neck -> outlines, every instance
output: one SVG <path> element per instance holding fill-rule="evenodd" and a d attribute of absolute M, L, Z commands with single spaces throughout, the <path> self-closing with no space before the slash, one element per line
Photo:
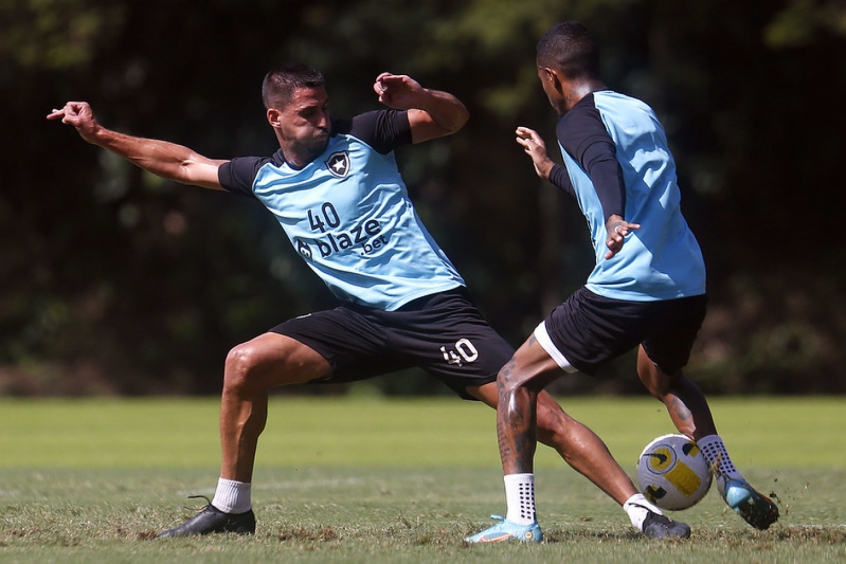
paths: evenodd
<path fill-rule="evenodd" d="M 304 167 L 314 160 L 315 156 L 307 155 L 302 155 L 298 153 L 289 151 L 282 147 L 282 152 L 286 162 L 293 167 L 299 169 Z"/>
<path fill-rule="evenodd" d="M 596 79 L 590 79 L 577 82 L 571 82 L 565 85 L 563 96 L 563 110 L 562 115 L 571 109 L 586 96 L 591 93 L 600 90 L 605 89 L 606 85 L 600 80 Z"/>
<path fill-rule="evenodd" d="M 299 147 L 288 144 L 279 144 L 286 163 L 295 168 L 299 169 L 304 167 L 313 161 L 323 153 L 326 147 Z"/>

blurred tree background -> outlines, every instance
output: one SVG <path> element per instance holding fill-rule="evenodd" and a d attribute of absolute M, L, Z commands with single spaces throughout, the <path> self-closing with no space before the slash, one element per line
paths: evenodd
<path fill-rule="evenodd" d="M 846 3 L 841 0 L 763 0 L 688 2 L 673 0 L 335 0 L 304 2 L 281 0 L 0 0 L 0 117 L 4 140 L 0 189 L 0 395 L 155 394 L 217 393 L 227 350 L 287 318 L 332 305 L 332 299 L 289 246 L 277 224 L 258 202 L 162 181 L 80 140 L 72 128 L 43 119 L 67 100 L 89 100 L 102 124 L 127 133 L 179 142 L 213 158 L 270 153 L 277 147 L 259 99 L 264 71 L 281 61 L 302 60 L 324 71 L 336 116 L 377 108 L 370 84 L 381 70 L 409 74 L 426 85 L 454 92 L 469 106 L 472 118 L 464 130 L 451 138 L 401 150 L 397 156 L 421 216 L 463 275 L 489 320 L 516 346 L 551 308 L 584 282 L 592 262 L 586 227 L 574 204 L 537 178 L 512 133 L 518 124 L 536 128 L 553 145 L 555 118 L 538 84 L 534 64 L 535 41 L 556 21 L 582 19 L 601 38 L 606 83 L 652 104 L 666 126 L 678 163 L 685 215 L 701 242 L 709 268 L 710 311 L 688 370 L 709 393 L 843 393 L 846 389 L 846 269 L 842 229 L 830 215 L 844 209 L 844 101 L 846 97 Z M 624 358 L 593 380 L 579 375 L 560 384 L 560 392 L 639 393 L 631 358 Z M 384 393 L 441 393 L 440 384 L 412 370 L 398 378 L 377 379 L 372 386 Z"/>

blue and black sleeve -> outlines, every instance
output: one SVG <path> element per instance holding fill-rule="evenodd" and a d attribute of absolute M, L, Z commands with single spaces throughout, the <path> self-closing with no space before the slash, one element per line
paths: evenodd
<path fill-rule="evenodd" d="M 222 187 L 231 193 L 246 196 L 253 197 L 252 185 L 260 168 L 271 159 L 266 157 L 239 157 L 221 165 L 218 170 L 218 179 Z"/>
<path fill-rule="evenodd" d="M 589 94 L 573 107 L 559 122 L 557 128 L 557 135 L 559 142 L 572 158 L 577 161 L 590 177 L 602 206 L 605 221 L 613 214 L 625 217 L 626 192 L 622 169 L 616 158 L 616 145 L 604 125 L 599 112 L 593 104 L 593 95 Z"/>

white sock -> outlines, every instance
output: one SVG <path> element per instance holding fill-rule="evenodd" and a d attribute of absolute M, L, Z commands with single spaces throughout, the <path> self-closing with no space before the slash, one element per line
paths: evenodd
<path fill-rule="evenodd" d="M 731 460 L 720 436 L 718 435 L 709 435 L 696 441 L 710 467 L 714 469 L 715 474 L 719 477 L 723 477 L 737 479 L 742 479 L 741 473 L 736 469 Z"/>
<path fill-rule="evenodd" d="M 638 493 L 631 496 L 623 505 L 623 509 L 627 514 L 633 526 L 639 531 L 643 531 L 643 523 L 649 511 L 663 516 L 662 511 L 657 507 L 649 502 L 642 494 Z"/>
<path fill-rule="evenodd" d="M 534 493 L 534 476 L 531 472 L 530 473 L 514 474 L 504 476 L 507 506 L 506 520 L 522 525 L 527 525 L 536 522 L 535 498 Z"/>
<path fill-rule="evenodd" d="M 221 477 L 219 479 L 215 495 L 212 501 L 212 505 L 223 512 L 235 514 L 243 513 L 251 509 L 251 483 L 248 483 L 225 479 Z"/>

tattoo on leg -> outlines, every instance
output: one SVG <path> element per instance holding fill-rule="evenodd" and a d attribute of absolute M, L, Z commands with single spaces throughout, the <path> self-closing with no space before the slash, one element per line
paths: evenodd
<path fill-rule="evenodd" d="M 690 411 L 682 400 L 676 396 L 672 396 L 667 403 L 667 407 L 673 420 L 686 421 L 691 420 L 692 416 Z"/>
<path fill-rule="evenodd" d="M 510 383 L 514 381 L 514 372 L 513 372 L 515 364 L 513 358 L 505 365 L 501 368 L 498 377 L 498 383 L 501 389 L 503 383 Z"/>
<path fill-rule="evenodd" d="M 498 445 L 501 458 L 504 466 L 513 461 L 514 453 L 512 449 L 510 448 L 508 439 L 503 426 L 499 420 L 497 425 Z"/>
<path fill-rule="evenodd" d="M 523 388 L 507 391 L 501 386 L 499 390 L 499 403 L 497 413 L 497 432 L 499 449 L 504 469 L 509 472 L 531 472 L 533 467 L 533 457 L 536 449 L 537 437 L 536 408 L 536 394 Z"/>

